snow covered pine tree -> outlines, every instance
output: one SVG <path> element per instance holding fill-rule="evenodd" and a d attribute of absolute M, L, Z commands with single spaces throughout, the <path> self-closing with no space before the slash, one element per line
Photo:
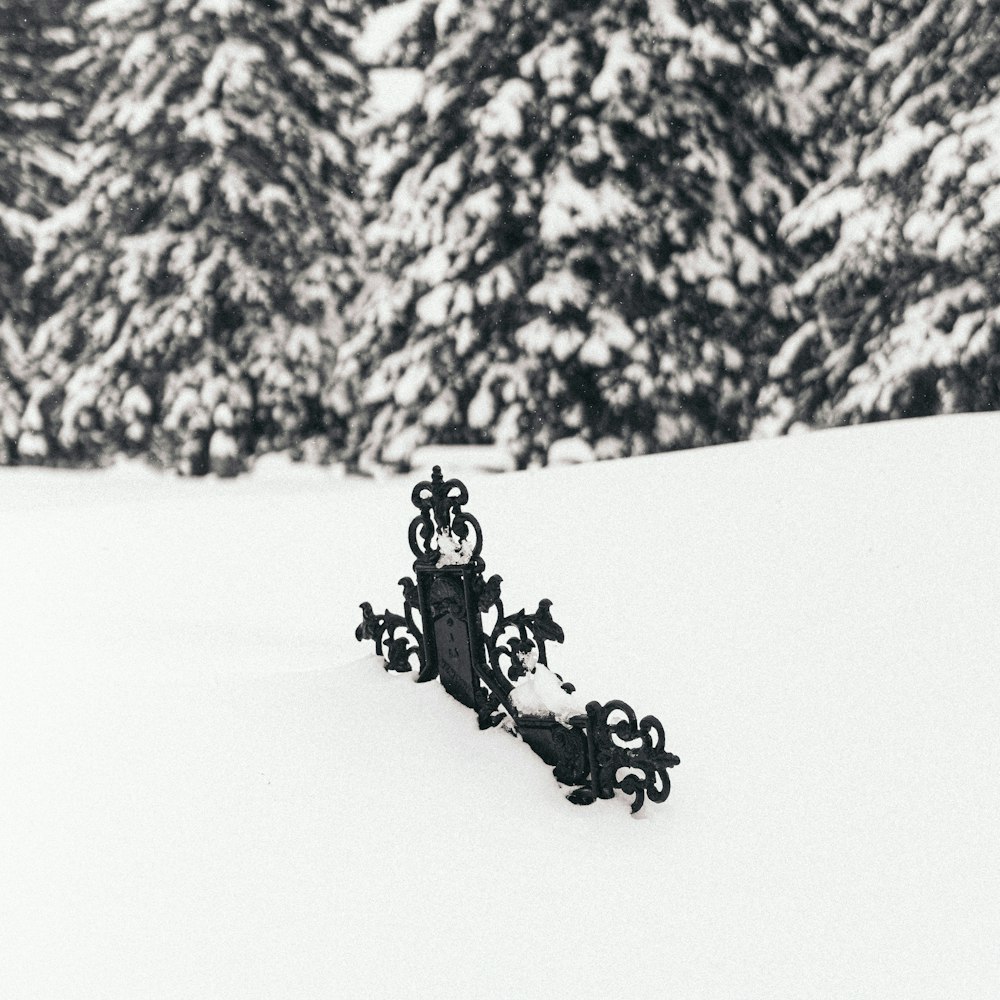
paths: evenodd
<path fill-rule="evenodd" d="M 65 152 L 70 117 L 66 92 L 55 80 L 55 64 L 67 47 L 72 36 L 58 24 L 66 0 L 7 0 L 0 11 L 0 465 L 16 460 L 25 391 L 24 331 L 30 324 L 30 307 L 24 294 L 23 278 L 32 256 L 37 225 L 64 197 L 63 182 L 72 164 Z"/>
<path fill-rule="evenodd" d="M 487 0 L 472 5 L 445 0 L 435 6 L 438 49 L 424 72 L 421 99 L 392 130 L 393 143 L 379 170 L 383 208 L 368 229 L 372 268 L 359 308 L 360 330 L 340 355 L 340 378 L 359 393 L 350 405 L 360 411 L 349 446 L 357 461 L 405 462 L 413 448 L 425 442 L 499 441 L 513 449 L 520 464 L 574 454 L 612 456 L 738 439 L 748 433 L 760 374 L 783 327 L 782 283 L 789 271 L 775 235 L 778 220 L 799 198 L 805 185 L 777 75 L 810 55 L 818 29 L 808 10 L 766 0 L 602 3 L 555 0 Z"/>
<path fill-rule="evenodd" d="M 74 200 L 47 225 L 32 279 L 50 300 L 49 313 L 32 340 L 29 353 L 36 375 L 25 427 L 34 455 L 45 461 L 97 462 L 114 451 L 150 452 L 156 460 L 187 473 L 234 472 L 255 452 L 333 437 L 330 373 L 344 302 L 356 288 L 358 178 L 349 126 L 365 91 L 350 50 L 361 16 L 354 0 L 290 0 L 274 5 L 245 0 L 153 0 L 140 4 L 100 0 L 86 10 L 83 73 L 96 82 L 96 100 L 86 121 L 82 183 Z"/>
<path fill-rule="evenodd" d="M 783 229 L 810 261 L 794 288 L 799 324 L 770 365 L 775 384 L 763 391 L 757 434 L 779 433 L 796 423 L 823 426 L 899 417 L 1000 407 L 1000 158 L 1000 2 L 971 3 L 955 0 L 914 4 L 914 19 L 896 30 L 870 54 L 866 72 L 851 95 L 866 134 L 848 148 L 844 164 L 784 219 Z"/>

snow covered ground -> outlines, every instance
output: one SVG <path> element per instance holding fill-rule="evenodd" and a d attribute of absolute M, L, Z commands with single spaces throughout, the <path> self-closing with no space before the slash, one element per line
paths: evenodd
<path fill-rule="evenodd" d="M 361 600 L 399 609 L 397 579 L 411 571 L 406 539 L 412 476 L 372 482 L 272 464 L 239 481 L 187 481 L 129 466 L 97 474 L 5 469 L 0 476 L 0 996 L 17 999 L 417 997 L 996 998 L 1000 984 L 1000 615 L 1000 414 L 884 424 L 626 461 L 466 479 L 484 531 L 488 572 L 501 572 L 510 609 L 549 597 L 568 638 L 550 660 L 587 697 L 624 699 L 665 722 L 668 748 L 681 756 L 669 801 L 632 818 L 624 800 L 572 807 L 542 761 L 504 732 L 478 732 L 474 716 L 434 685 L 386 674 L 353 637 Z"/>

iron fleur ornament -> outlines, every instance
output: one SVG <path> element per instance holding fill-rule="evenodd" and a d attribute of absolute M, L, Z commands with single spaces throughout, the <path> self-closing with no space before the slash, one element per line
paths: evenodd
<path fill-rule="evenodd" d="M 632 797 L 632 812 L 638 811 L 646 800 L 663 803 L 671 791 L 668 770 L 681 762 L 665 749 L 663 725 L 652 715 L 640 719 L 624 701 L 582 703 L 573 686 L 548 668 L 547 642 L 564 642 L 564 632 L 551 616 L 552 602 L 543 598 L 534 612 L 505 612 L 499 574 L 485 579 L 482 530 L 476 517 L 464 510 L 469 491 L 459 479 L 444 480 L 440 467 L 435 466 L 430 480 L 417 483 L 410 497 L 419 514 L 410 523 L 408 537 L 416 579 L 402 577 L 403 614 L 375 614 L 370 603 L 361 603 L 362 620 L 355 633 L 359 641 L 371 640 L 387 671 L 415 672 L 418 683 L 438 678 L 453 697 L 476 712 L 481 730 L 500 725 L 519 737 L 552 768 L 559 783 L 576 786 L 567 798 L 576 805 L 614 797 L 616 789 Z M 488 631 L 483 626 L 483 615 L 493 622 Z"/>

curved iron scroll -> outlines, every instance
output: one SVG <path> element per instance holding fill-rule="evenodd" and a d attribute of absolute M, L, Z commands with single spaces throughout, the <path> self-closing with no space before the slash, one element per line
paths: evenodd
<path fill-rule="evenodd" d="M 496 574 L 479 584 L 479 610 L 484 613 L 494 610 L 496 621 L 486 640 L 489 661 L 498 681 L 507 691 L 527 673 L 521 660 L 524 654 L 537 647 L 539 663 L 548 666 L 546 641 L 564 642 L 565 637 L 562 627 L 553 620 L 550 609 L 553 601 L 543 598 L 534 613 L 528 614 L 524 609 L 505 615 L 501 593 L 502 578 Z M 571 684 L 565 687 L 570 691 L 575 690 Z"/>
<path fill-rule="evenodd" d="M 439 466 L 434 466 L 431 480 L 419 482 L 412 490 L 411 501 L 420 511 L 409 526 L 408 539 L 411 550 L 421 565 L 436 565 L 439 554 L 437 539 L 440 534 L 448 533 L 460 542 L 470 545 L 469 563 L 481 571 L 486 567 L 481 555 L 483 543 L 481 526 L 474 516 L 462 510 L 462 505 L 468 502 L 468 488 L 458 479 L 444 480 Z"/>
<path fill-rule="evenodd" d="M 587 704 L 587 722 L 590 753 L 591 788 L 578 790 L 569 797 L 579 804 L 593 801 L 593 797 L 612 798 L 616 788 L 634 797 L 631 809 L 633 813 L 639 810 L 647 797 L 656 804 L 665 801 L 671 792 L 668 769 L 680 763 L 679 757 L 665 750 L 665 738 L 662 723 L 650 714 L 637 722 L 635 711 L 623 701 L 614 700 L 602 705 L 595 701 Z"/>
<path fill-rule="evenodd" d="M 430 681 L 437 676 L 437 665 L 426 661 L 424 653 L 422 632 L 415 623 L 413 611 L 419 609 L 416 587 L 412 579 L 405 577 L 399 581 L 404 593 L 404 616 L 387 611 L 380 615 L 375 614 L 369 601 L 361 604 L 362 620 L 355 632 L 358 641 L 375 640 L 376 654 L 385 658 L 384 670 L 396 672 L 409 672 L 416 668 L 418 682 Z"/>

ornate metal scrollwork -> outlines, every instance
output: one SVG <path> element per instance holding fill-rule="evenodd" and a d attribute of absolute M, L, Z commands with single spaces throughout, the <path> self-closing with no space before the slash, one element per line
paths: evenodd
<path fill-rule="evenodd" d="M 409 578 L 405 577 L 399 581 L 404 593 L 404 616 L 387 611 L 380 615 L 375 614 L 369 601 L 361 603 L 362 619 L 355 632 L 358 641 L 375 640 L 376 654 L 384 657 L 384 670 L 400 673 L 417 670 L 417 682 L 426 682 L 437 677 L 437 665 L 426 661 L 424 653 L 423 636 L 414 619 L 414 609 L 419 610 L 416 584 Z"/>
<path fill-rule="evenodd" d="M 439 466 L 434 466 L 431 480 L 419 482 L 413 489 L 410 501 L 421 511 L 410 524 L 408 536 L 410 547 L 419 564 L 434 565 L 438 562 L 440 552 L 439 539 L 442 534 L 449 535 L 466 548 L 468 562 L 481 572 L 485 565 L 481 557 L 483 541 L 481 528 L 475 516 L 462 510 L 462 505 L 468 502 L 468 489 L 459 479 L 444 480 Z"/>
<path fill-rule="evenodd" d="M 633 813 L 641 809 L 646 797 L 658 803 L 666 800 L 670 792 L 668 769 L 680 763 L 679 757 L 665 750 L 665 738 L 662 723 L 650 714 L 637 722 L 635 711 L 623 701 L 613 700 L 604 705 L 594 701 L 587 704 L 588 729 L 591 749 L 591 792 L 594 797 L 611 798 L 616 788 L 634 797 L 631 809 Z M 575 794 L 577 802 L 587 801 L 586 794 Z"/>
<path fill-rule="evenodd" d="M 550 609 L 553 603 L 547 599 L 540 600 L 537 610 L 531 615 L 523 609 L 506 616 L 500 591 L 502 579 L 498 574 L 481 584 L 479 595 L 479 606 L 482 613 L 495 609 L 496 621 L 486 640 L 490 664 L 502 683 L 506 682 L 508 688 L 527 674 L 522 659 L 531 649 L 536 648 L 538 662 L 547 666 L 547 660 L 546 641 L 564 642 L 564 630 L 553 620 Z"/>
<path fill-rule="evenodd" d="M 484 680 L 480 680 L 481 688 L 481 701 L 478 713 L 478 722 L 480 730 L 494 727 L 501 723 L 507 712 L 498 693 L 489 686 Z"/>
<path fill-rule="evenodd" d="M 467 487 L 458 479 L 445 480 L 436 465 L 430 480 L 417 483 L 410 498 L 420 512 L 410 524 L 408 535 L 417 581 L 403 577 L 404 615 L 374 613 L 369 603 L 362 603 L 362 621 L 356 630 L 357 640 L 373 640 L 389 672 L 417 671 L 418 682 L 439 677 L 452 696 L 476 711 L 481 730 L 503 723 L 551 766 L 560 783 L 579 786 L 566 797 L 578 805 L 613 796 L 617 789 L 633 797 L 633 813 L 646 801 L 663 802 L 671 792 L 667 770 L 679 763 L 679 758 L 665 750 L 663 727 L 653 715 L 637 721 L 634 711 L 623 701 L 588 702 L 585 715 L 557 715 L 557 711 L 519 715 L 511 698 L 515 687 L 541 666 L 548 667 L 546 643 L 564 641 L 564 631 L 551 615 L 552 602 L 543 598 L 534 612 L 505 613 L 499 574 L 484 580 L 481 527 L 475 517 L 461 509 L 468 500 Z M 482 615 L 495 615 L 493 628 L 484 631 Z M 576 690 L 555 673 L 562 690 L 571 694 Z"/>

